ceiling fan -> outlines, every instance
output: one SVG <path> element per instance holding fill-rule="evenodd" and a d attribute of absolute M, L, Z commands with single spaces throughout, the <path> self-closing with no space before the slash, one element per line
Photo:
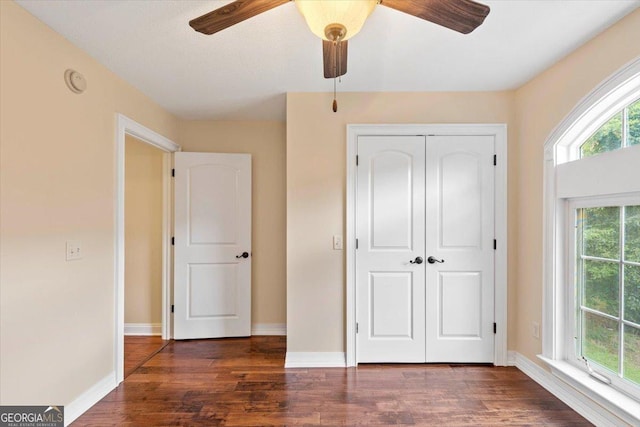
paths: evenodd
<path fill-rule="evenodd" d="M 304 17 L 311 31 L 323 40 L 324 78 L 336 78 L 347 73 L 347 44 L 349 39 L 359 32 L 368 17 L 376 6 L 380 4 L 434 23 L 467 35 L 483 23 L 490 10 L 488 6 L 472 0 L 237 0 L 190 21 L 189 25 L 195 30 L 204 34 L 210 35 L 243 21 L 291 1 L 295 1 L 299 10 Z M 334 112 L 338 109 L 334 99 Z"/>

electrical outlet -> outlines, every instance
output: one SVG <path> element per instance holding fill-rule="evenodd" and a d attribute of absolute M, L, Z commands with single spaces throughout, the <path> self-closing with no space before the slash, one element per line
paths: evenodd
<path fill-rule="evenodd" d="M 533 321 L 532 324 L 532 336 L 537 339 L 541 338 L 540 337 L 540 326 L 539 322 Z"/>
<path fill-rule="evenodd" d="M 333 249 L 336 250 L 342 250 L 343 248 L 343 241 L 342 236 L 338 235 L 334 235 L 333 238 Z"/>
<path fill-rule="evenodd" d="M 83 255 L 81 242 L 76 240 L 71 240 L 66 242 L 66 261 L 82 259 Z"/>

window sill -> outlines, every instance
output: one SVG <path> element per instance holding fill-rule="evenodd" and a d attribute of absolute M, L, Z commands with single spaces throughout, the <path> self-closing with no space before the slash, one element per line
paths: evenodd
<path fill-rule="evenodd" d="M 577 368 L 565 361 L 554 360 L 541 356 L 537 356 L 550 367 L 552 374 L 578 391 L 615 415 L 633 425 L 640 420 L 640 403 L 608 385 L 601 383 L 588 375 L 588 373 Z"/>

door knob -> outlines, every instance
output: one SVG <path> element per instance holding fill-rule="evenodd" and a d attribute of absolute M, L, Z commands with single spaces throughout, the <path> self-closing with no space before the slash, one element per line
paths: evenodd
<path fill-rule="evenodd" d="M 438 259 L 432 256 L 429 256 L 427 260 L 427 262 L 431 264 L 438 263 L 443 263 L 446 262 L 442 259 Z"/>
<path fill-rule="evenodd" d="M 424 260 L 423 259 L 423 258 L 419 256 L 414 259 L 416 260 L 410 260 L 410 263 L 413 264 L 422 264 Z"/>
<path fill-rule="evenodd" d="M 247 258 L 249 257 L 249 253 L 248 252 L 244 252 L 240 255 L 237 255 L 236 258 Z"/>

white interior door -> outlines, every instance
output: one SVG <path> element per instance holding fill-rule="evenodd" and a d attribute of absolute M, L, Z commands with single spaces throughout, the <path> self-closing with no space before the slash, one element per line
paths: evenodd
<path fill-rule="evenodd" d="M 249 336 L 251 329 L 251 155 L 245 154 L 180 153 L 175 153 L 175 185 L 174 302 L 174 338 L 179 339 Z"/>
<path fill-rule="evenodd" d="M 493 136 L 428 136 L 426 147 L 426 258 L 433 257 L 442 262 L 426 263 L 426 309 L 427 313 L 426 362 L 490 363 L 494 361 L 494 172 L 493 157 L 495 152 Z"/>
<path fill-rule="evenodd" d="M 425 323 L 424 264 L 411 263 L 418 257 L 424 257 L 425 243 L 424 179 L 425 173 L 425 136 L 388 137 L 384 136 L 358 137 L 357 214 L 357 233 L 358 239 L 357 262 L 358 358 L 359 362 L 425 362 Z"/>
<path fill-rule="evenodd" d="M 356 198 L 356 235 L 359 243 L 356 252 L 357 362 L 493 362 L 494 350 L 493 320 L 494 300 L 493 244 L 494 234 L 494 140 L 492 136 L 359 136 L 357 145 L 358 159 Z"/>

